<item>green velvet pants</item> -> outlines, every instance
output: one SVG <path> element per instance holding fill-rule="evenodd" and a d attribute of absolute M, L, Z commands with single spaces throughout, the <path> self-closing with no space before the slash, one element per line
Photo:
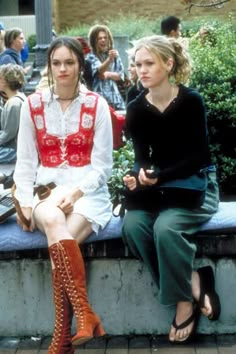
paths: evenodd
<path fill-rule="evenodd" d="M 192 294 L 191 279 L 196 249 L 195 245 L 189 242 L 188 237 L 196 233 L 202 224 L 208 220 L 217 211 L 219 200 L 218 186 L 215 173 L 211 171 L 208 178 L 208 186 L 204 203 L 200 208 L 189 209 L 183 208 L 172 208 L 151 212 L 140 210 L 132 210 L 127 212 L 124 219 L 123 230 L 124 240 L 134 255 L 145 263 L 150 271 L 159 289 L 159 299 L 161 304 L 166 305 L 173 305 L 180 301 L 192 301 Z"/>

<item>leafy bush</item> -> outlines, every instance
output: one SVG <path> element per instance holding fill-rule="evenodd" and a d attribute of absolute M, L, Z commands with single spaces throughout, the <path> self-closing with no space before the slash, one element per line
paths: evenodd
<path fill-rule="evenodd" d="M 236 104 L 236 75 L 235 71 L 236 55 L 235 32 L 232 18 L 223 25 L 214 26 L 211 35 L 203 41 L 196 39 L 190 41 L 190 52 L 193 59 L 194 69 L 193 74 L 191 78 L 190 85 L 197 88 L 204 97 L 207 109 L 211 153 L 214 161 L 218 165 L 219 180 L 222 194 L 236 193 L 236 183 L 235 179 L 236 173 Z M 212 42 L 212 36 L 214 36 L 214 40 Z"/>
<path fill-rule="evenodd" d="M 122 197 L 121 195 L 121 191 L 123 187 L 123 176 L 126 175 L 129 170 L 133 168 L 134 160 L 134 153 L 131 141 L 127 141 L 126 145 L 121 148 L 118 150 L 114 150 L 113 153 L 113 166 L 112 175 L 108 183 L 109 193 L 110 191 L 112 204 L 116 205 L 120 203 Z"/>
<path fill-rule="evenodd" d="M 29 48 L 30 52 L 32 52 L 34 47 L 35 47 L 36 43 L 36 34 L 32 34 L 28 36 L 27 41 Z"/>

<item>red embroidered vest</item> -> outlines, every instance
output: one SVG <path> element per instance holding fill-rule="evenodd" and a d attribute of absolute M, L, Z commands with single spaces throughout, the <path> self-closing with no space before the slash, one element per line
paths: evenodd
<path fill-rule="evenodd" d="M 62 165 L 77 166 L 85 166 L 91 162 L 91 153 L 93 145 L 94 129 L 96 111 L 98 99 L 98 95 L 91 92 L 86 94 L 85 102 L 81 104 L 80 118 L 77 132 L 63 137 L 58 137 L 48 134 L 46 130 L 44 107 L 42 99 L 42 94 L 40 93 L 35 93 L 29 96 L 28 99 L 31 115 L 36 131 L 37 141 L 39 153 L 39 157 L 42 165 L 46 167 L 54 167 Z"/>

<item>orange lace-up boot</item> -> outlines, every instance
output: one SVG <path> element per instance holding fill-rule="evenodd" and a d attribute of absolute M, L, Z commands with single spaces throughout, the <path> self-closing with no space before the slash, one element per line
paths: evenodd
<path fill-rule="evenodd" d="M 74 349 L 71 341 L 72 337 L 71 333 L 71 329 L 73 314 L 73 310 L 62 284 L 59 272 L 57 270 L 53 270 L 52 274 L 53 292 L 54 301 L 55 307 L 55 320 L 54 331 L 52 341 L 48 349 L 47 354 L 74 354 Z"/>
<path fill-rule="evenodd" d="M 80 250 L 76 241 L 74 240 L 62 240 L 58 243 L 54 244 L 49 248 L 50 254 L 56 269 L 60 272 L 62 283 L 73 309 L 77 322 L 77 333 L 72 339 L 73 345 L 79 345 L 86 342 L 94 337 L 106 335 L 102 327 L 100 319 L 93 311 L 88 302 L 86 287 L 86 281 L 84 261 Z"/>

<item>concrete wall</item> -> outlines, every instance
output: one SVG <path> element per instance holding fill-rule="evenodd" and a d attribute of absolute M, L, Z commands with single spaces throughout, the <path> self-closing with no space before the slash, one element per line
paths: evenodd
<path fill-rule="evenodd" d="M 35 16 L 33 15 L 23 15 L 19 16 L 0 16 L 0 20 L 4 25 L 6 30 L 12 27 L 18 27 L 22 29 L 25 37 L 27 38 L 29 35 L 34 34 L 35 34 L 36 30 L 35 20 Z"/>
<path fill-rule="evenodd" d="M 157 1 L 149 0 L 123 0 L 115 1 L 101 0 L 97 1 L 91 0 L 52 0 L 54 12 L 56 28 L 58 32 L 68 27 L 77 26 L 79 22 L 93 25 L 92 24 L 96 21 L 103 22 L 108 18 L 113 18 L 121 13 L 126 14 L 135 14 L 138 16 L 153 19 L 157 17 L 163 17 L 169 15 L 174 15 L 183 19 L 190 19 L 196 17 L 210 16 L 221 17 L 226 17 L 231 10 L 236 16 L 236 1 L 232 0 L 226 3 L 221 9 L 211 8 L 200 8 L 194 7 L 189 14 L 181 0 L 161 0 Z"/>
<path fill-rule="evenodd" d="M 87 275 L 89 298 L 93 307 L 101 317 L 106 332 L 113 335 L 144 334 L 167 334 L 174 315 L 174 308 L 161 306 L 158 302 L 158 291 L 148 272 L 140 262 L 134 259 L 94 259 L 87 262 Z M 1 286 L 0 299 L 0 336 L 27 336 L 48 335 L 52 334 L 54 319 L 54 312 L 52 300 L 51 278 L 50 263 L 48 259 L 23 259 L 19 260 L 0 260 L 0 282 Z M 216 334 L 236 333 L 236 298 L 235 294 L 236 284 L 236 259 L 223 258 L 213 262 L 208 259 L 197 259 L 197 265 L 211 263 L 216 269 L 216 285 L 222 301 L 222 313 L 220 319 L 214 323 L 202 317 L 199 325 L 198 332 L 207 334 L 218 333 Z"/>

